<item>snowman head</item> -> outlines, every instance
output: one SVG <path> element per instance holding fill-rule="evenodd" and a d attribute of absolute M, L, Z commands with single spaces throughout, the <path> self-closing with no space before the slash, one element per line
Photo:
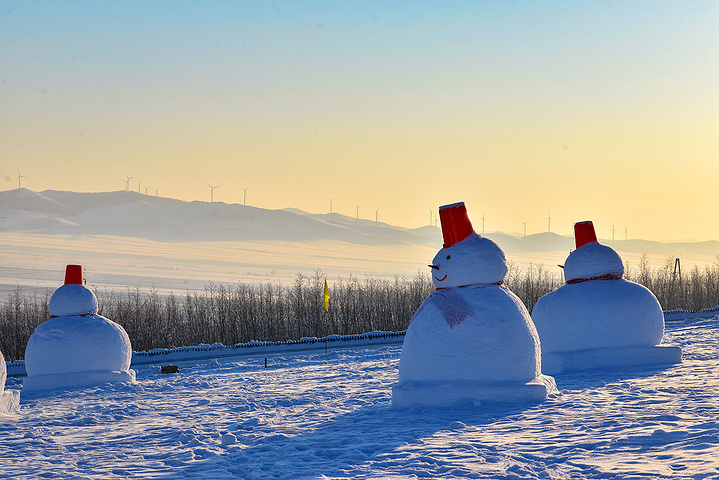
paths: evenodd
<path fill-rule="evenodd" d="M 478 284 L 489 284 L 502 283 L 507 273 L 507 263 L 503 251 L 491 240 L 480 236 L 474 232 L 464 202 L 440 207 L 440 217 L 444 240 L 444 246 L 434 258 L 431 265 L 433 283 L 438 288 L 457 287 Z"/>
<path fill-rule="evenodd" d="M 574 283 L 596 279 L 618 279 L 623 277 L 624 271 L 623 262 L 617 253 L 610 247 L 598 243 L 592 221 L 575 223 L 575 233 L 576 249 L 571 252 L 564 265 L 564 274 L 566 283 Z"/>
<path fill-rule="evenodd" d="M 65 284 L 56 290 L 50 300 L 49 305 L 49 312 L 52 317 L 80 315 L 94 314 L 98 312 L 98 303 L 95 294 L 89 289 L 83 285 L 82 268 L 80 265 L 68 265 L 66 268 Z"/>

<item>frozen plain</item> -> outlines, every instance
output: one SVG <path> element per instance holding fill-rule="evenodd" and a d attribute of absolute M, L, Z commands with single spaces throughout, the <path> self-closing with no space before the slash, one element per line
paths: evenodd
<path fill-rule="evenodd" d="M 396 409 L 391 406 L 391 386 L 396 382 L 401 344 L 269 357 L 266 370 L 261 357 L 242 357 L 183 364 L 179 374 L 160 376 L 159 365 L 138 368 L 138 384 L 115 384 L 84 389 L 22 394 L 20 414 L 0 418 L 0 476 L 7 478 L 229 478 L 256 479 L 293 478 L 608 478 L 719 478 L 719 317 L 668 323 L 664 342 L 683 347 L 684 362 L 668 367 L 640 368 L 555 376 L 561 393 L 537 405 L 486 405 L 433 409 Z M 8 388 L 19 388 L 21 379 L 9 379 Z"/>

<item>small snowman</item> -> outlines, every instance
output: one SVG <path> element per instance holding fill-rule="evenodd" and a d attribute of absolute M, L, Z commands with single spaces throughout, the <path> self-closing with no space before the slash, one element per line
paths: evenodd
<path fill-rule="evenodd" d="M 682 355 L 681 347 L 660 345 L 664 331 L 664 318 L 662 309 L 657 299 L 646 287 L 623 279 L 624 267 L 621 258 L 612 248 L 598 243 L 593 223 L 585 220 L 574 225 L 576 248 L 568 257 L 564 265 L 565 285 L 539 299 L 531 313 L 540 337 L 542 346 L 542 370 L 546 374 L 637 365 L 668 364 L 680 362 Z"/>
<path fill-rule="evenodd" d="M 135 382 L 135 372 L 130 367 L 132 352 L 130 340 L 123 327 L 98 314 L 98 303 L 94 293 L 83 285 L 82 267 L 78 265 L 67 265 L 65 284 L 56 290 L 49 303 L 50 319 L 38 326 L 30 337 L 25 353 L 26 378 L 23 383 L 23 391 L 94 385 L 110 382 Z"/>
<path fill-rule="evenodd" d="M 503 284 L 508 268 L 504 254 L 495 242 L 474 233 L 464 202 L 440 207 L 440 215 L 444 244 L 430 266 L 434 284 L 437 288 L 421 305 L 413 317 L 404 339 L 399 368 L 399 382 L 393 389 L 393 406 L 443 406 L 461 403 L 478 404 L 485 402 L 539 402 L 557 390 L 554 378 L 541 374 L 539 338 L 528 312 L 521 300 Z"/>
<path fill-rule="evenodd" d="M 7 368 L 3 354 L 0 351 L 0 415 L 15 413 L 17 412 L 19 405 L 20 394 L 19 390 L 5 390 L 5 385 L 7 377 Z"/>

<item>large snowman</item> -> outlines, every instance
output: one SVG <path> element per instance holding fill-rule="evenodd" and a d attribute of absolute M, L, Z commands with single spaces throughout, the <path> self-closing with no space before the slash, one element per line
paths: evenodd
<path fill-rule="evenodd" d="M 542 347 L 542 371 L 548 375 L 562 372 L 639 365 L 676 363 L 681 361 L 681 347 L 660 345 L 664 331 L 664 319 L 661 307 L 655 296 L 644 286 L 623 279 L 624 267 L 621 258 L 612 248 L 599 244 L 591 221 L 575 223 L 576 250 L 571 252 L 564 265 L 565 285 L 541 298 L 534 307 L 532 317 L 540 336 Z"/>
<path fill-rule="evenodd" d="M 527 310 L 519 298 L 503 285 L 507 270 L 507 263 L 503 252 L 494 242 L 475 233 L 463 202 L 440 207 L 444 245 L 431 264 L 433 282 L 437 289 L 419 307 L 408 328 L 403 344 L 399 368 L 399 382 L 393 389 L 393 406 L 442 406 L 460 403 L 475 404 L 486 402 L 526 402 L 541 401 L 556 390 L 554 379 L 541 374 L 539 338 Z"/>
<path fill-rule="evenodd" d="M 78 265 L 67 265 L 65 284 L 56 290 L 49 303 L 50 319 L 37 327 L 29 340 L 25 353 L 26 378 L 23 383 L 23 390 L 35 390 L 92 385 L 109 382 L 135 382 L 135 372 L 130 369 L 132 350 L 128 335 L 121 326 L 98 314 L 97 300 L 93 292 L 83 285 L 82 268 Z"/>
<path fill-rule="evenodd" d="M 3 354 L 0 351 L 0 415 L 8 414 L 17 412 L 19 404 L 20 394 L 19 390 L 5 390 L 5 385 L 7 377 L 7 368 Z"/>

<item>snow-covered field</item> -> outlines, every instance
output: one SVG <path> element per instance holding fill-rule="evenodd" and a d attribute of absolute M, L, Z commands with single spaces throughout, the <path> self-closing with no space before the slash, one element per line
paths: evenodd
<path fill-rule="evenodd" d="M 20 414 L 0 418 L 0 477 L 9 478 L 428 478 L 719 478 L 719 317 L 668 323 L 664 342 L 683 347 L 684 362 L 665 368 L 642 368 L 555 376 L 561 393 L 538 405 L 507 405 L 401 410 L 391 407 L 391 386 L 396 382 L 401 345 L 361 347 L 314 353 L 269 356 L 267 369 L 263 357 L 237 357 L 183 364 L 179 374 L 161 375 L 159 365 L 138 367 L 138 384 L 120 384 L 46 393 L 22 393 Z M 8 388 L 20 388 L 21 379 L 9 379 Z"/>
<path fill-rule="evenodd" d="M 179 295 L 187 290 L 203 290 L 208 283 L 232 284 L 237 282 L 252 283 L 292 284 L 300 273 L 311 276 L 318 268 L 332 280 L 354 276 L 364 280 L 365 276 L 392 280 L 396 275 L 412 278 L 420 271 L 427 273 L 426 265 L 438 248 L 416 245 L 388 245 L 376 247 L 326 240 L 305 243 L 281 241 L 215 242 L 161 242 L 132 237 L 46 235 L 3 233 L 0 240 L 3 249 L 0 253 L 0 299 L 4 300 L 8 293 L 19 287 L 26 293 L 41 292 L 49 288 L 54 290 L 61 284 L 65 267 L 69 263 L 82 264 L 90 287 L 94 289 L 123 291 L 136 288 L 146 291 L 154 287 L 161 294 L 172 292 Z"/>

